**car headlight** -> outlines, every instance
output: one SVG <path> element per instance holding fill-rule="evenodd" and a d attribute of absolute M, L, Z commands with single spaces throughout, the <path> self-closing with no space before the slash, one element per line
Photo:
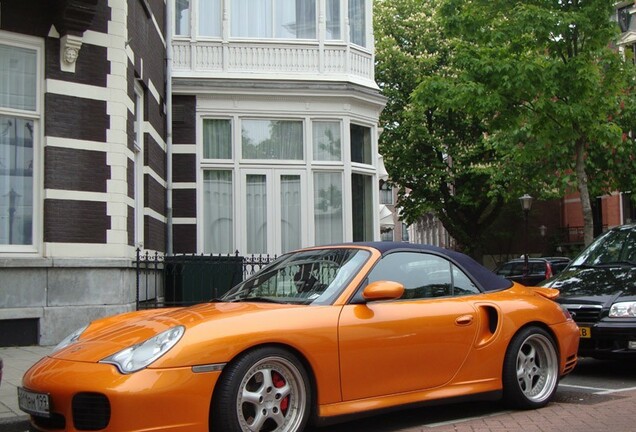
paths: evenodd
<path fill-rule="evenodd" d="M 86 324 L 86 325 L 76 330 L 70 334 L 59 343 L 53 350 L 53 352 L 60 350 L 77 341 L 83 332 L 85 331 L 88 326 L 88 324 Z"/>
<path fill-rule="evenodd" d="M 185 326 L 176 326 L 165 331 L 143 342 L 134 345 L 101 360 L 100 363 L 106 363 L 115 365 L 121 373 L 126 374 L 135 372 L 145 368 L 151 364 L 171 349 L 178 342 L 185 332 Z"/>
<path fill-rule="evenodd" d="M 615 303 L 610 307 L 609 317 L 614 318 L 632 318 L 636 317 L 636 302 L 618 302 L 620 303 Z"/>

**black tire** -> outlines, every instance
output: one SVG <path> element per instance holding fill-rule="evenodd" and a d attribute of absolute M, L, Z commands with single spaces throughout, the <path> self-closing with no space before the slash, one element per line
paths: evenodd
<path fill-rule="evenodd" d="M 522 329 L 514 336 L 507 350 L 503 367 L 503 393 L 504 401 L 510 406 L 517 409 L 536 409 L 544 406 L 550 401 L 557 389 L 559 378 L 559 357 L 554 339 L 548 332 L 539 327 L 531 326 Z"/>
<path fill-rule="evenodd" d="M 273 347 L 262 347 L 246 353 L 237 358 L 226 366 L 215 388 L 213 400 L 211 425 L 213 432 L 299 432 L 304 429 L 311 414 L 312 392 L 307 372 L 296 356 L 284 349 Z"/>

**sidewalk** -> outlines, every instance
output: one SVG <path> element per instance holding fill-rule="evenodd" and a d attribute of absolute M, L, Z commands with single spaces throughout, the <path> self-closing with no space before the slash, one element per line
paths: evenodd
<path fill-rule="evenodd" d="M 2 381 L 0 384 L 0 432 L 16 432 L 28 430 L 28 416 L 18 408 L 17 389 L 25 372 L 35 363 L 50 352 L 53 347 L 30 346 L 25 347 L 0 347 L 0 356 L 4 362 Z"/>

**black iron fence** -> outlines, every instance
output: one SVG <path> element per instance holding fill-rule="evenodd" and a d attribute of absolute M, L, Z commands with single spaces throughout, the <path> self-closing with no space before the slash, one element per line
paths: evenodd
<path fill-rule="evenodd" d="M 271 262 L 275 258 L 268 255 L 262 255 L 242 256 L 238 253 L 225 255 L 197 255 L 193 254 L 173 255 L 164 255 L 157 253 L 141 252 L 138 248 L 136 262 L 136 301 L 137 309 L 142 309 L 163 307 L 184 306 L 194 304 L 222 296 L 232 287 L 246 279 Z"/>

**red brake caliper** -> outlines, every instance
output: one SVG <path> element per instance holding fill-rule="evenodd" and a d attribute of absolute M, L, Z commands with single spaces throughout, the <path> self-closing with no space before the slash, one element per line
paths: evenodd
<path fill-rule="evenodd" d="M 286 384 L 284 379 L 279 373 L 275 372 L 273 372 L 272 379 L 273 383 L 276 388 L 282 388 Z M 280 406 L 281 410 L 284 416 L 287 412 L 287 411 L 289 404 L 289 398 L 290 396 L 288 395 L 281 401 Z"/>

